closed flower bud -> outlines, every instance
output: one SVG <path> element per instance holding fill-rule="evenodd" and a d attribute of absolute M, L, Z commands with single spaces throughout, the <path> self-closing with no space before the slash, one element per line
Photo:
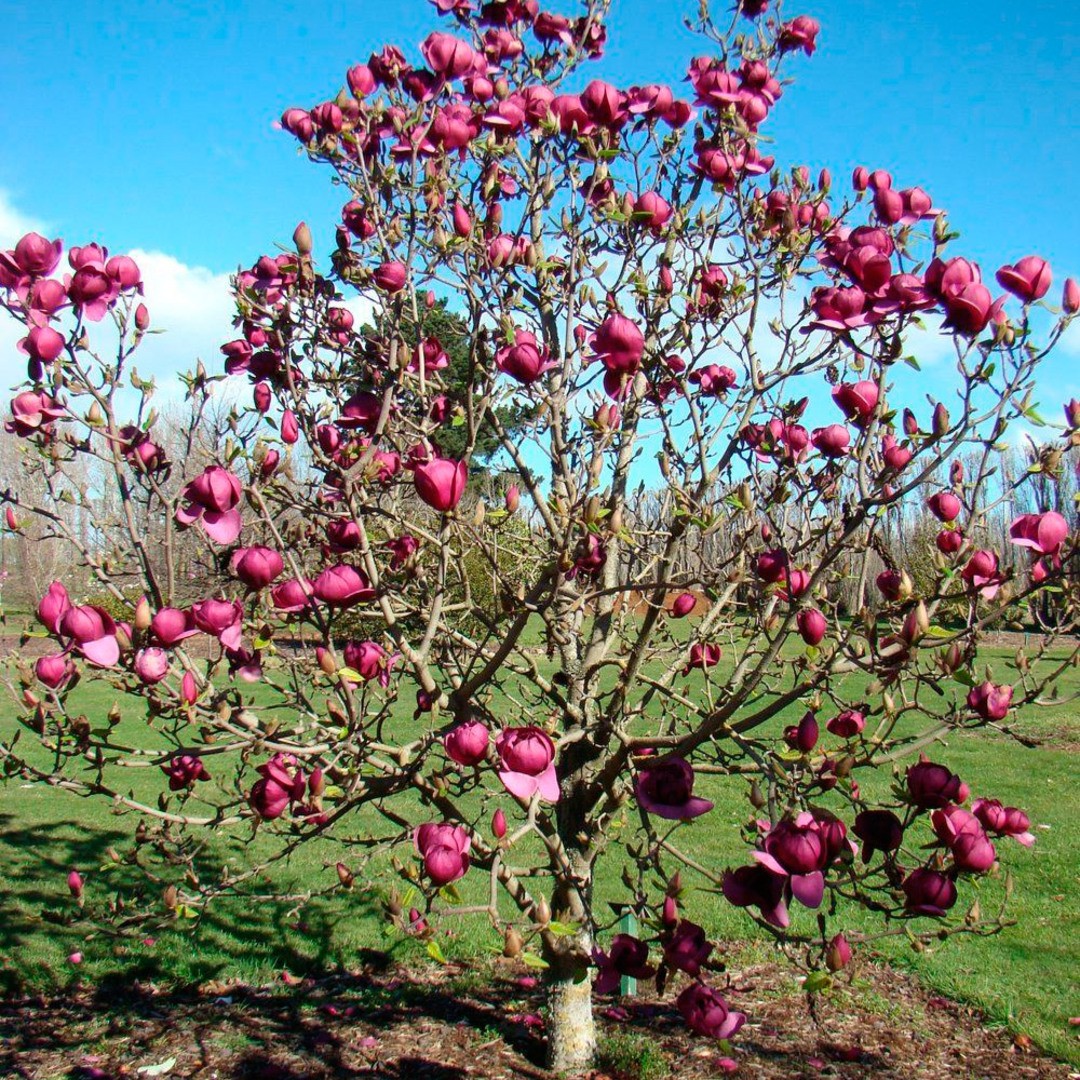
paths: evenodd
<path fill-rule="evenodd" d="M 492 831 L 496 838 L 501 840 L 506 836 L 507 830 L 507 823 L 505 815 L 502 809 L 498 808 L 493 815 L 492 824 Z"/>
<path fill-rule="evenodd" d="M 830 941 L 826 954 L 826 965 L 831 972 L 836 972 L 845 968 L 852 958 L 852 950 L 843 933 L 839 933 Z"/>
<path fill-rule="evenodd" d="M 521 937 L 516 930 L 511 927 L 507 929 L 504 937 L 503 956 L 511 959 L 519 956 L 522 951 L 524 943 Z"/>
<path fill-rule="evenodd" d="M 344 863 L 338 862 L 336 865 L 336 871 L 340 884 L 346 888 L 350 888 L 354 885 L 355 876 Z"/>
<path fill-rule="evenodd" d="M 305 222 L 300 222 L 294 231 L 293 238 L 297 253 L 302 256 L 310 255 L 313 249 L 312 235 L 310 229 Z"/>

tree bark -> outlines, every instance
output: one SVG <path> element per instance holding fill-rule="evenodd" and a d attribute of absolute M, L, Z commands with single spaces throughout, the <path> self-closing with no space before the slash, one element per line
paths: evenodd
<path fill-rule="evenodd" d="M 589 968 L 581 959 L 581 955 L 588 955 L 589 942 L 583 934 L 578 941 L 583 952 L 576 957 L 567 957 L 553 963 L 547 974 L 548 1003 L 547 1050 L 547 1066 L 554 1071 L 569 1076 L 581 1075 L 593 1066 L 596 1049 L 596 1039 L 592 1003 L 592 985 Z"/>

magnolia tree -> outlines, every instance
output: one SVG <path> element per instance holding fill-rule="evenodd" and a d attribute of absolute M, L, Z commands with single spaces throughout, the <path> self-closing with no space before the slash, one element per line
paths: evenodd
<path fill-rule="evenodd" d="M 760 0 L 715 17 L 701 0 L 701 52 L 672 85 L 616 86 L 591 73 L 608 37 L 603 0 L 573 17 L 538 11 L 536 0 L 435 0 L 444 22 L 412 55 L 388 45 L 348 71 L 336 98 L 285 112 L 280 124 L 338 183 L 344 203 L 331 254 L 317 257 L 311 229 L 234 277 L 238 336 L 222 346 L 225 376 L 200 367 L 184 379 L 194 430 L 220 384 L 239 389 L 214 463 L 167 451 L 155 430 L 154 389 L 133 368 L 150 324 L 132 259 L 29 235 L 0 257 L 4 307 L 25 326 L 26 375 L 6 424 L 39 499 L 6 490 L 8 529 L 35 526 L 98 580 L 97 599 L 53 582 L 36 614 L 54 649 L 9 677 L 46 755 L 15 739 L 2 749 L 7 775 L 110 801 L 140 818 L 130 858 L 158 884 L 142 898 L 146 914 L 194 913 L 312 840 L 343 844 L 313 892 L 398 874 L 382 895 L 401 932 L 425 935 L 435 919 L 467 915 L 487 920 L 505 952 L 542 968 L 550 993 L 547 1029 L 552 1066 L 577 1071 L 593 1056 L 592 995 L 653 976 L 697 1034 L 728 1039 L 746 1019 L 724 1001 L 714 943 L 685 913 L 691 885 L 722 894 L 805 966 L 807 991 L 819 993 L 867 934 L 844 924 L 860 905 L 915 942 L 1002 925 L 977 909 L 978 882 L 1033 842 L 1027 818 L 920 753 L 949 733 L 1010 726 L 1012 712 L 1043 701 L 1066 661 L 1037 643 L 991 673 L 977 651 L 986 632 L 1051 593 L 1061 631 L 1074 626 L 1071 523 L 1046 507 L 1010 522 L 1011 546 L 988 547 L 988 518 L 1034 475 L 1002 477 L 996 461 L 1011 422 L 1040 423 L 1031 403 L 1040 364 L 1080 306 L 1080 288 L 1067 280 L 1061 310 L 1047 304 L 1051 268 L 1027 254 L 983 280 L 924 191 L 859 167 L 845 193 L 805 168 L 779 169 L 760 141 L 796 53 L 813 54 L 819 25 L 806 15 L 786 20 Z M 738 782 L 749 796 L 744 858 L 726 867 L 701 854 L 714 804 L 700 794 Z M 901 403 L 903 365 L 926 322 L 956 350 L 951 389 Z M 882 540 L 933 483 L 930 583 L 919 588 Z M 141 703 L 147 737 L 134 741 L 118 718 L 89 722 L 71 702 L 77 682 L 99 680 Z M 275 844 L 244 871 L 203 862 L 206 830 L 252 835 Z M 182 607 L 181 541 L 218 565 L 220 588 Z M 1071 401 L 1033 469 L 1052 475 L 1080 439 L 1080 404 Z M 451 389 L 445 343 L 424 331 L 433 308 L 453 316 L 467 356 Z M 469 462 L 480 440 L 495 449 L 483 499 Z M 128 779 L 138 767 L 158 778 L 158 799 L 136 797 Z M 635 912 L 640 930 L 611 937 L 615 909 Z M 74 531 L 62 504 L 97 514 L 92 530 Z"/>

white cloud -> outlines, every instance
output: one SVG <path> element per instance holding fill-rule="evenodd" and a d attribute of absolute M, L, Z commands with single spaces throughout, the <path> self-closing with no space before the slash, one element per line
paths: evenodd
<path fill-rule="evenodd" d="M 180 387 L 176 374 L 192 369 L 200 358 L 210 372 L 216 373 L 221 365 L 220 346 L 236 335 L 231 322 L 235 310 L 229 288 L 229 275 L 198 266 L 190 266 L 165 253 L 135 249 L 129 253 L 141 268 L 144 285 L 144 301 L 149 311 L 152 328 L 165 332 L 147 335 L 132 359 L 141 377 L 155 377 L 160 390 L 167 396 Z"/>
<path fill-rule="evenodd" d="M 26 215 L 15 207 L 8 192 L 0 188 L 0 248 L 11 248 L 24 235 L 29 232 L 45 233 L 49 230 L 46 223 Z"/>

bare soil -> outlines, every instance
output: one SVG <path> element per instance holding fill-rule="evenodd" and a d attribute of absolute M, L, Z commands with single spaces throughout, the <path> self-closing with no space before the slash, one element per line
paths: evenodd
<path fill-rule="evenodd" d="M 279 985 L 208 984 L 183 994 L 160 992 L 152 985 L 80 987 L 61 998 L 0 1002 L 0 1075 L 35 1080 L 106 1080 L 151 1077 L 254 1080 L 317 1080 L 358 1077 L 388 1080 L 555 1080 L 544 1068 L 542 997 L 532 973 L 512 962 L 498 962 L 491 971 L 449 965 L 408 972 L 381 969 L 377 958 L 360 971 L 317 979 L 296 979 L 285 972 Z M 829 994 L 816 997 L 813 1013 L 790 971 L 771 963 L 738 967 L 712 980 L 749 1019 L 729 1050 L 688 1033 L 673 1005 L 674 993 L 597 1002 L 604 1046 L 620 1045 L 632 1065 L 620 1072 L 609 1063 L 593 1072 L 588 1080 L 639 1080 L 645 1059 L 665 1062 L 671 1077 L 692 1080 L 721 1077 L 911 1080 L 915 1078 L 985 1078 L 992 1080 L 1075 1077 L 1068 1067 L 1040 1054 L 1024 1036 L 987 1026 L 976 1012 L 923 990 L 913 979 L 887 968 L 855 963 Z"/>

